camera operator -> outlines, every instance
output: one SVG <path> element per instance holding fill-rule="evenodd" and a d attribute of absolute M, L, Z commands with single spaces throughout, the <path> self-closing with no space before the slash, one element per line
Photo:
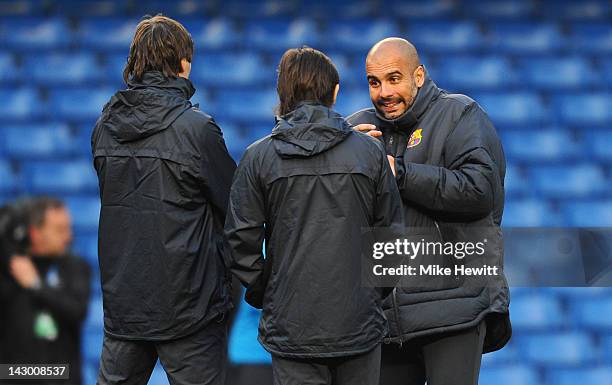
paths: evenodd
<path fill-rule="evenodd" d="M 34 199 L 26 204 L 22 203 L 18 210 L 8 210 L 23 218 L 12 218 L 13 228 L 5 229 L 3 238 L 2 274 L 0 292 L 0 305 L 3 313 L 0 328 L 0 362 L 8 364 L 70 364 L 70 380 L 61 384 L 81 384 L 80 340 L 81 326 L 86 315 L 90 289 L 90 269 L 86 262 L 70 254 L 69 249 L 72 239 L 71 219 L 68 211 L 60 200 L 45 197 Z M 23 243 L 28 238 L 27 247 L 16 247 L 15 237 Z M 27 234 L 20 235 L 19 226 L 25 226 Z M 23 216 L 24 206 L 27 206 L 27 215 Z"/>

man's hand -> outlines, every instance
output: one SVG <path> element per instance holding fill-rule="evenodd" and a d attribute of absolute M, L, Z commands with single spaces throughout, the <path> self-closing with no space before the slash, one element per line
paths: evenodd
<path fill-rule="evenodd" d="M 40 279 L 37 271 L 30 258 L 26 256 L 16 255 L 11 257 L 10 264 L 10 271 L 12 275 L 20 286 L 27 289 L 32 289 L 38 287 L 40 284 Z"/>
<path fill-rule="evenodd" d="M 396 176 L 395 163 L 395 158 L 390 155 L 387 155 L 388 160 L 392 171 L 394 176 Z"/>
<path fill-rule="evenodd" d="M 380 137 L 384 134 L 381 131 L 377 130 L 377 126 L 370 124 L 360 124 L 353 127 L 353 129 L 360 132 L 365 133 L 373 137 Z"/>

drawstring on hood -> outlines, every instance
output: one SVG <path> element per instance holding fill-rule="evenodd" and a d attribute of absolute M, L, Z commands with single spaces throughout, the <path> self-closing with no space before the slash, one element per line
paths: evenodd
<path fill-rule="evenodd" d="M 116 93 L 105 106 L 100 123 L 103 129 L 108 130 L 114 139 L 121 143 L 136 141 L 150 136 L 166 129 L 183 113 L 192 107 L 189 100 L 195 92 L 195 88 L 189 80 L 181 77 L 170 78 L 157 71 L 151 71 L 145 73 L 140 81 L 129 80 L 128 84 L 129 88 Z"/>
<path fill-rule="evenodd" d="M 301 102 L 296 109 L 281 117 L 277 117 L 277 123 L 272 132 L 272 138 L 276 152 L 283 158 L 289 158 L 310 157 L 329 150 L 346 139 L 352 131 L 350 126 L 340 114 L 320 104 L 312 102 Z"/>

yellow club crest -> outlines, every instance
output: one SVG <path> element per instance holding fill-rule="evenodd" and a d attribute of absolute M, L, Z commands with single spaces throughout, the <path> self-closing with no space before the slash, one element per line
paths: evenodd
<path fill-rule="evenodd" d="M 408 145 L 407 148 L 411 148 L 416 146 L 421 143 L 422 139 L 422 129 L 420 128 L 413 132 L 408 141 Z"/>

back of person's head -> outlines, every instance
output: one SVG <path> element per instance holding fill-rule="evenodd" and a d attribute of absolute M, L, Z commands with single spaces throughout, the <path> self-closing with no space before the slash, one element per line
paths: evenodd
<path fill-rule="evenodd" d="M 180 23 L 170 18 L 160 15 L 143 19 L 138 25 L 130 48 L 128 60 L 123 73 L 123 80 L 127 83 L 130 78 L 140 80 L 146 71 L 160 71 L 167 77 L 175 77 L 184 71 L 182 59 L 191 64 L 193 53 L 194 45 L 191 35 Z"/>
<path fill-rule="evenodd" d="M 339 83 L 339 75 L 335 66 L 329 57 L 315 49 L 307 47 L 290 49 L 285 52 L 278 67 L 278 75 L 277 90 L 280 102 L 278 109 L 279 115 L 284 115 L 295 109 L 300 102 L 309 101 L 318 102 L 328 107 L 332 106 L 335 100 L 336 87 Z"/>

